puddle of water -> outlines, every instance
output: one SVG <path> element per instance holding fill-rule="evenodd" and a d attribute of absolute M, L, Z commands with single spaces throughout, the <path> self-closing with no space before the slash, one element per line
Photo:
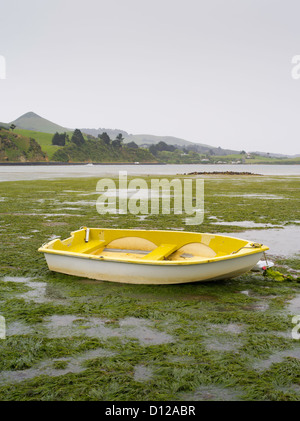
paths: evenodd
<path fill-rule="evenodd" d="M 289 393 L 296 394 L 300 394 L 300 385 L 294 384 L 290 385 L 292 386 L 282 387 L 277 387 L 277 390 L 284 392 L 282 393 L 286 393 L 291 394 Z"/>
<path fill-rule="evenodd" d="M 290 225 L 280 229 L 253 230 L 236 233 L 222 233 L 222 235 L 229 236 L 233 236 L 241 238 L 249 241 L 258 242 L 264 244 L 269 247 L 268 254 L 287 257 L 295 254 L 300 253 L 300 240 L 299 242 L 300 234 L 300 226 L 294 225 Z"/>
<path fill-rule="evenodd" d="M 94 201 L 88 201 L 81 200 L 77 201 L 66 201 L 59 203 L 63 205 L 80 206 L 95 206 L 96 204 L 96 200 Z M 78 211 L 78 208 L 77 209 Z"/>
<path fill-rule="evenodd" d="M 27 301 L 32 301 L 36 303 L 44 303 L 49 301 L 53 302 L 54 298 L 49 296 L 47 290 L 47 283 L 45 282 L 32 281 L 32 278 L 22 277 L 11 277 L 7 276 L 2 279 L 2 281 L 7 282 L 11 282 L 22 283 L 31 289 L 25 293 L 21 293 L 16 295 L 18 298 L 22 298 Z M 56 303 L 60 303 L 61 299 L 55 299 Z"/>
<path fill-rule="evenodd" d="M 108 197 L 116 197 L 124 199 L 128 198 L 128 199 L 132 197 L 134 195 L 134 199 L 149 200 L 152 198 L 158 198 L 174 196 L 173 191 L 172 189 L 169 193 L 169 190 L 160 190 L 152 189 L 148 188 L 150 189 L 109 189 L 106 191 L 97 192 L 98 195 L 104 195 Z M 168 193 L 169 194 L 164 194 L 164 191 Z"/>
<path fill-rule="evenodd" d="M 209 386 L 204 386 L 197 389 L 194 393 L 188 394 L 184 394 L 183 400 L 190 401 L 236 401 L 240 400 L 239 397 L 238 392 L 233 389 L 225 388 L 218 386 L 211 385 Z"/>
<path fill-rule="evenodd" d="M 229 222 L 225 221 L 219 221 L 219 220 L 215 222 L 210 222 L 211 224 L 218 225 L 238 226 L 242 227 L 255 228 L 267 228 L 267 227 L 271 228 L 276 227 L 278 228 L 278 226 L 283 227 L 280 225 L 276 225 L 268 223 L 258 223 L 251 221 L 233 221 Z"/>
<path fill-rule="evenodd" d="M 296 315 L 300 315 L 300 294 L 296 296 L 296 297 L 289 301 L 289 303 L 287 309 L 290 312 Z"/>
<path fill-rule="evenodd" d="M 143 382 L 151 380 L 153 376 L 153 373 L 151 369 L 145 365 L 139 364 L 134 367 L 134 380 L 139 382 Z"/>
<path fill-rule="evenodd" d="M 207 350 L 212 351 L 229 352 L 233 352 L 238 350 L 242 345 L 241 340 L 236 336 L 243 332 L 244 328 L 243 324 L 235 323 L 229 323 L 227 324 L 208 324 L 205 329 L 203 343 Z"/>
<path fill-rule="evenodd" d="M 268 310 L 269 306 L 269 303 L 260 300 L 260 301 L 253 303 L 248 304 L 242 307 L 241 309 L 245 311 L 264 311 Z"/>
<path fill-rule="evenodd" d="M 75 215 L 64 213 L 39 213 L 36 215 L 40 215 L 46 217 L 44 218 L 59 216 L 73 216 Z"/>
<path fill-rule="evenodd" d="M 16 277 L 6 276 L 2 278 L 2 281 L 5 282 L 9 282 L 22 283 L 26 283 L 30 281 L 32 279 L 28 277 Z"/>
<path fill-rule="evenodd" d="M 89 196 L 96 195 L 100 196 L 98 195 L 102 193 L 100 193 L 96 191 L 97 192 L 93 191 L 95 192 L 90 192 L 80 193 L 76 196 Z"/>
<path fill-rule="evenodd" d="M 65 222 L 53 222 L 49 220 L 48 221 L 43 223 L 42 225 L 47 226 L 63 226 L 68 224 Z M 78 215 L 74 215 L 72 216 L 76 216 Z M 57 238 L 57 236 L 54 237 Z"/>
<path fill-rule="evenodd" d="M 70 193 L 84 193 L 84 191 L 80 190 L 63 190 L 63 192 Z"/>
<path fill-rule="evenodd" d="M 17 321 L 10 323 L 6 326 L 6 336 L 21 335 L 23 335 L 32 334 L 34 331 L 35 330 L 31 327 L 21 322 Z"/>
<path fill-rule="evenodd" d="M 0 383 L 16 383 L 34 378 L 38 376 L 45 375 L 55 377 L 64 375 L 68 373 L 79 373 L 85 370 L 86 368 L 82 366 L 82 363 L 88 360 L 101 357 L 109 357 L 116 354 L 101 348 L 97 349 L 88 351 L 73 357 L 64 358 L 60 358 L 53 360 L 47 360 L 40 363 L 31 368 L 23 370 L 9 371 L 2 371 L 0 374 Z M 56 362 L 65 362 L 66 364 L 65 368 L 61 368 L 57 369 L 52 366 Z"/>
<path fill-rule="evenodd" d="M 277 352 L 273 354 L 268 358 L 264 360 L 256 362 L 253 366 L 255 369 L 264 370 L 268 369 L 274 363 L 279 363 L 283 361 L 285 357 L 290 357 L 295 358 L 300 360 L 300 348 L 294 348 L 289 350 L 281 351 Z"/>
<path fill-rule="evenodd" d="M 253 198 L 271 200 L 284 200 L 287 198 L 282 196 L 270 194 L 260 194 L 258 193 L 248 194 L 244 193 L 246 194 L 215 194 L 214 196 L 234 197 L 249 198 Z"/>
<path fill-rule="evenodd" d="M 216 331 L 221 331 L 227 333 L 231 333 L 238 334 L 242 333 L 244 329 L 244 325 L 235 323 L 230 323 L 226 325 L 224 324 L 210 324 L 209 327 L 210 328 Z"/>
<path fill-rule="evenodd" d="M 205 340 L 204 343 L 205 345 L 207 350 L 226 352 L 230 352 L 237 351 L 242 345 L 242 343 L 235 339 L 234 341 L 232 338 L 217 336 L 219 337 L 210 338 Z"/>
<path fill-rule="evenodd" d="M 55 315 L 46 318 L 44 325 L 48 331 L 47 337 L 54 338 L 73 336 L 85 336 L 102 338 L 115 337 L 122 337 L 137 338 L 142 345 L 157 345 L 173 341 L 173 338 L 169 335 L 163 332 L 158 331 L 151 328 L 151 322 L 145 319 L 131 318 L 126 318 L 119 321 L 119 327 L 110 327 L 109 324 L 110 320 L 93 317 L 82 319 L 72 315 L 67 315 L 61 316 Z"/>
<path fill-rule="evenodd" d="M 146 345 L 158 345 L 171 342 L 173 341 L 173 337 L 170 335 L 160 331 L 155 330 L 149 327 L 152 324 L 149 320 L 131 317 L 129 317 L 124 319 L 119 322 L 121 328 L 126 328 L 122 330 L 129 336 L 133 336 L 139 340 L 141 344 Z"/>

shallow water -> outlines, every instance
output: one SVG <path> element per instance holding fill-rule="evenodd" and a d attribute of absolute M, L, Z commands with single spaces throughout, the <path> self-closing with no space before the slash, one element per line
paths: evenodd
<path fill-rule="evenodd" d="M 11 282 L 22 283 L 31 289 L 27 292 L 15 295 L 19 298 L 22 298 L 27 301 L 32 301 L 36 303 L 44 303 L 53 300 L 47 296 L 47 282 L 42 282 L 32 281 L 32 279 L 27 277 L 13 277 L 5 276 L 1 281 L 7 282 Z"/>
<path fill-rule="evenodd" d="M 273 200 L 283 200 L 287 199 L 285 197 L 272 194 L 248 194 L 247 193 L 243 194 L 233 194 L 227 193 L 229 194 L 216 194 L 213 196 L 218 196 L 218 197 L 222 196 L 227 197 L 237 197 L 254 199 Z"/>
<path fill-rule="evenodd" d="M 255 174 L 270 175 L 300 175 L 300 165 L 255 165 L 251 164 L 245 165 L 227 165 L 217 164 L 213 165 L 189 164 L 146 165 L 117 165 L 95 165 L 91 166 L 81 165 L 56 165 L 52 166 L 46 165 L 10 165 L 8 166 L 0 165 L 0 181 L 34 180 L 43 179 L 89 177 L 118 176 L 119 171 L 127 171 L 128 175 L 163 175 L 186 174 L 193 172 L 209 172 L 218 171 L 250 172 Z"/>
<path fill-rule="evenodd" d="M 258 361 L 254 364 L 254 368 L 256 369 L 265 370 L 269 368 L 270 368 L 273 363 L 279 363 L 283 361 L 284 359 L 288 357 L 293 358 L 300 360 L 300 348 L 290 348 L 292 349 L 281 351 L 279 351 L 273 354 L 268 358 L 263 360 Z"/>
<path fill-rule="evenodd" d="M 244 231 L 236 233 L 222 233 L 222 235 L 233 237 L 240 238 L 250 241 L 261 243 L 269 247 L 269 250 L 267 251 L 267 255 L 289 257 L 300 253 L 300 226 L 289 225 L 280 229 L 252 230 Z"/>
<path fill-rule="evenodd" d="M 195 392 L 191 393 L 187 393 L 183 394 L 183 400 L 190 401 L 236 401 L 240 400 L 239 398 L 240 392 L 232 388 L 222 388 L 221 386 L 211 385 L 206 386 L 198 387 Z"/>
<path fill-rule="evenodd" d="M 119 321 L 118 326 L 112 327 L 109 320 L 95 317 L 83 318 L 71 315 L 55 315 L 46 318 L 44 324 L 47 331 L 47 337 L 52 338 L 67 337 L 82 336 L 104 338 L 115 337 L 134 338 L 138 340 L 141 345 L 158 345 L 174 341 L 171 335 L 170 335 L 152 328 L 150 321 L 145 319 L 132 317 L 123 319 Z"/>
<path fill-rule="evenodd" d="M 238 226 L 248 228 L 264 228 L 270 227 L 268 228 L 278 227 L 278 225 L 276 225 L 268 223 L 258 223 L 251 221 L 233 221 L 229 222 L 225 221 L 221 221 L 217 220 L 217 221 L 210 222 L 211 224 L 216 225 Z M 213 219 L 213 217 L 208 218 L 211 219 Z"/>
<path fill-rule="evenodd" d="M 144 382 L 152 379 L 153 375 L 153 373 L 151 369 L 142 364 L 141 364 L 134 366 L 134 380 L 140 382 Z"/>
<path fill-rule="evenodd" d="M 0 384 L 8 382 L 11 383 L 16 383 L 32 379 L 38 376 L 45 375 L 55 377 L 64 375 L 68 373 L 79 373 L 87 369 L 82 365 L 86 361 L 91 359 L 103 357 L 109 357 L 116 354 L 101 348 L 97 348 L 72 357 L 47 360 L 35 365 L 31 368 L 22 370 L 17 370 L 11 371 L 7 370 L 0 373 Z M 53 364 L 57 362 L 64 362 L 66 365 L 66 367 L 57 369 Z"/>
<path fill-rule="evenodd" d="M 299 294 L 291 300 L 290 301 L 288 305 L 287 310 L 291 313 L 295 314 L 296 315 L 300 315 L 300 294 Z"/>

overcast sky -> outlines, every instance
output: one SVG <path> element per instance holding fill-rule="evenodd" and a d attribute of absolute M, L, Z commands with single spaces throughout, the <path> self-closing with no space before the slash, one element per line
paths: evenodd
<path fill-rule="evenodd" d="M 0 54 L 6 61 L 6 79 L 0 79 L 0 121 L 9 122 L 30 110 L 60 125 L 72 128 L 118 128 L 134 134 L 142 133 L 180 137 L 191 141 L 246 151 L 254 150 L 293 154 L 300 153 L 300 80 L 292 77 L 292 58 L 300 53 L 300 0 L 75 0 L 1 0 L 0 16 Z"/>

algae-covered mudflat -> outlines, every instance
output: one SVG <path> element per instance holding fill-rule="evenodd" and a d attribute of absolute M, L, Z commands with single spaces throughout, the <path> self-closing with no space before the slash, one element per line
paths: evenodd
<path fill-rule="evenodd" d="M 300 201 L 299 176 L 221 176 L 205 176 L 205 216 L 203 224 L 191 226 L 185 224 L 186 215 L 143 215 L 123 214 L 99 215 L 96 209 L 96 178 L 87 178 L 0 182 L 1 253 L 0 274 L 0 314 L 5 325 L 5 338 L 0 339 L 0 400 L 145 400 L 176 401 L 194 400 L 300 400 L 300 343 L 298 326 L 294 316 L 300 315 L 300 283 L 296 280 L 300 270 L 299 238 L 300 228 L 299 205 Z M 275 263 L 274 269 L 290 276 L 279 282 L 258 272 L 251 272 L 234 279 L 216 282 L 168 286 L 147 286 L 116 284 L 50 272 L 41 253 L 36 252 L 43 243 L 56 236 L 67 237 L 71 231 L 85 225 L 95 227 L 162 229 L 174 229 L 203 232 L 225 233 L 262 242 L 271 247 L 266 257 Z"/>

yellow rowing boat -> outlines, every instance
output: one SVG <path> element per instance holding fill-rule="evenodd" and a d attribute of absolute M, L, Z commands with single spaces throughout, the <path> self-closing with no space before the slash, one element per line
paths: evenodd
<path fill-rule="evenodd" d="M 175 284 L 231 278 L 242 274 L 250 270 L 254 267 L 268 247 L 264 245 L 233 237 L 204 233 L 185 232 L 154 230 L 133 230 L 94 228 L 84 227 L 76 231 L 72 232 L 70 237 L 63 240 L 55 239 L 42 246 L 39 251 L 44 253 L 49 269 L 57 272 L 99 280 L 136 284 Z"/>

